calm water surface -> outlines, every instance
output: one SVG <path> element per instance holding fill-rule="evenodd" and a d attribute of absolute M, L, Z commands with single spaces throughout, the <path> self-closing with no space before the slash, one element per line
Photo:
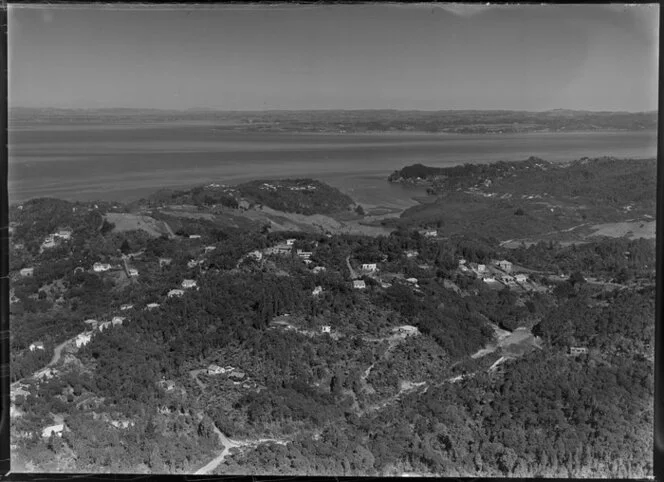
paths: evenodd
<path fill-rule="evenodd" d="M 386 178 L 392 171 L 416 162 L 434 166 L 445 166 L 468 162 L 483 162 L 524 159 L 532 155 L 553 161 L 571 160 L 585 156 L 652 157 L 656 156 L 656 132 L 550 133 L 483 135 L 391 134 L 300 134 L 224 132 L 211 126 L 187 126 L 157 125 L 152 127 L 115 126 L 111 128 L 78 126 L 35 127 L 9 131 L 9 190 L 11 202 L 46 196 L 77 200 L 102 199 L 128 201 L 142 197 L 161 187 L 183 187 L 202 183 L 215 182 L 231 184 L 257 178 L 312 177 L 338 187 L 362 204 L 404 208 L 413 204 L 412 196 L 420 194 L 420 190 L 387 183 Z"/>

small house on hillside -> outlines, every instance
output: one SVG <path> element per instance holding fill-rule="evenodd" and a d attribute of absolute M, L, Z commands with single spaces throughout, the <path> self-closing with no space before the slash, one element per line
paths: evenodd
<path fill-rule="evenodd" d="M 301 258 L 304 259 L 309 259 L 312 255 L 313 253 L 308 251 L 304 251 L 300 249 L 298 249 L 297 251 L 297 255 Z"/>
<path fill-rule="evenodd" d="M 569 354 L 573 356 L 588 354 L 588 348 L 586 347 L 570 347 L 569 350 Z"/>
<path fill-rule="evenodd" d="M 181 289 L 172 289 L 167 293 L 167 297 L 170 298 L 177 297 L 181 297 L 184 295 L 184 291 Z"/>
<path fill-rule="evenodd" d="M 188 279 L 184 279 L 181 284 L 182 288 L 188 289 L 193 288 L 197 286 L 197 282 L 194 280 Z"/>
<path fill-rule="evenodd" d="M 418 256 L 419 255 L 418 251 L 414 250 L 409 250 L 405 251 L 406 258 L 413 258 Z"/>
<path fill-rule="evenodd" d="M 111 322 L 113 326 L 115 326 L 122 325 L 125 319 L 127 319 L 124 317 L 116 316 L 112 318 Z"/>
<path fill-rule="evenodd" d="M 75 344 L 77 348 L 79 348 L 86 345 L 90 342 L 92 337 L 90 333 L 80 333 L 75 339 Z"/>
<path fill-rule="evenodd" d="M 427 230 L 422 234 L 426 237 L 430 237 L 429 238 L 438 236 L 438 234 L 437 230 Z"/>
<path fill-rule="evenodd" d="M 326 268 L 322 266 L 317 266 L 312 269 L 313 274 L 314 273 L 317 274 L 321 272 L 325 272 L 326 270 Z"/>
<path fill-rule="evenodd" d="M 216 246 L 205 246 L 204 251 L 205 255 L 206 254 L 210 252 L 215 250 L 216 248 Z"/>
<path fill-rule="evenodd" d="M 458 260 L 458 266 L 460 266 L 460 267 L 466 264 L 467 261 L 464 259 L 462 258 Z"/>
<path fill-rule="evenodd" d="M 519 283 L 524 283 L 528 281 L 528 279 L 527 275 L 523 274 L 516 274 L 515 277 L 515 281 Z"/>
<path fill-rule="evenodd" d="M 245 373 L 241 371 L 233 371 L 229 374 L 229 378 L 236 380 L 241 380 L 245 378 Z"/>
<path fill-rule="evenodd" d="M 376 263 L 365 263 L 364 265 L 363 263 L 361 269 L 364 271 L 370 271 L 372 272 L 377 270 L 377 266 Z"/>
<path fill-rule="evenodd" d="M 133 304 L 122 304 L 120 308 L 121 311 L 125 311 L 133 308 Z"/>
<path fill-rule="evenodd" d="M 99 332 L 101 332 L 111 327 L 112 325 L 110 321 L 106 321 L 99 324 L 98 327 L 97 326 Z"/>
<path fill-rule="evenodd" d="M 111 268 L 110 264 L 97 262 L 93 264 L 93 271 L 96 272 L 104 272 L 110 270 Z"/>
<path fill-rule="evenodd" d="M 129 276 L 132 277 L 138 277 L 139 273 L 137 269 L 133 268 L 130 268 L 128 271 Z"/>
<path fill-rule="evenodd" d="M 63 229 L 61 230 L 60 230 L 54 235 L 62 239 L 68 240 L 71 239 L 72 233 L 72 231 L 71 230 Z"/>
<path fill-rule="evenodd" d="M 42 430 L 42 438 L 49 438 L 53 435 L 60 437 L 61 437 L 64 430 L 64 424 L 58 424 L 46 427 Z"/>
<path fill-rule="evenodd" d="M 484 264 L 478 264 L 476 269 L 477 273 L 485 273 L 486 271 L 486 265 Z"/>
<path fill-rule="evenodd" d="M 416 285 L 417 285 L 418 281 L 418 279 L 413 277 L 409 278 L 407 278 L 406 281 L 411 284 Z"/>
<path fill-rule="evenodd" d="M 263 256 L 262 252 L 258 250 L 254 250 L 254 251 L 249 252 L 247 256 L 256 260 L 257 261 L 261 261 L 263 257 Z"/>
<path fill-rule="evenodd" d="M 161 267 L 171 265 L 172 261 L 172 259 L 170 258 L 159 258 L 159 266 Z"/>
<path fill-rule="evenodd" d="M 289 246 L 293 246 L 296 240 L 293 238 L 291 238 L 286 240 L 286 245 Z"/>
<path fill-rule="evenodd" d="M 506 260 L 500 260 L 502 261 L 498 261 L 497 266 L 502 270 L 509 273 L 511 271 L 513 267 L 512 263 Z"/>
<path fill-rule="evenodd" d="M 321 333 L 331 333 L 331 326 L 327 325 L 325 325 L 321 327 Z"/>
<path fill-rule="evenodd" d="M 20 275 L 24 277 L 32 277 L 34 273 L 34 268 L 32 267 L 28 267 L 30 268 L 24 268 L 20 270 Z"/>
<path fill-rule="evenodd" d="M 207 370 L 207 374 L 211 376 L 222 374 L 223 374 L 227 371 L 225 369 L 215 364 L 212 364 L 208 366 Z"/>
<path fill-rule="evenodd" d="M 157 303 L 153 302 L 146 305 L 146 309 L 151 310 L 158 308 L 160 307 L 159 303 Z"/>
<path fill-rule="evenodd" d="M 29 347 L 30 351 L 40 350 L 44 350 L 44 346 L 43 342 L 39 341 L 37 341 L 32 343 L 31 343 Z"/>
<path fill-rule="evenodd" d="M 199 264 L 197 260 L 193 260 L 193 259 L 187 263 L 187 267 L 190 268 L 195 268 Z"/>
<path fill-rule="evenodd" d="M 414 326 L 410 325 L 403 325 L 392 329 L 392 332 L 398 334 L 403 334 L 408 336 L 417 335 L 419 332 L 418 328 Z"/>
<path fill-rule="evenodd" d="M 201 235 L 195 234 L 191 234 L 193 235 L 189 235 L 189 239 L 200 239 L 201 237 Z"/>
<path fill-rule="evenodd" d="M 324 289 L 320 286 L 316 286 L 314 290 L 313 289 L 312 294 L 313 296 L 317 296 L 321 294 L 322 294 L 323 290 Z"/>
<path fill-rule="evenodd" d="M 364 280 L 354 280 L 353 283 L 353 288 L 356 289 L 364 289 L 366 288 L 366 284 Z"/>

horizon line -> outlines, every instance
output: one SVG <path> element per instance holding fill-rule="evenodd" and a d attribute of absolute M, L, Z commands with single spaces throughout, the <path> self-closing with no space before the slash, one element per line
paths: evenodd
<path fill-rule="evenodd" d="M 8 106 L 8 114 L 13 110 L 51 110 L 74 111 L 110 111 L 114 110 L 135 111 L 182 112 L 237 113 L 296 112 L 410 112 L 424 112 L 428 113 L 445 112 L 513 112 L 536 113 L 546 113 L 560 111 L 598 113 L 649 114 L 658 112 L 657 108 L 649 110 L 602 110 L 559 108 L 540 110 L 514 109 L 505 108 L 483 109 L 476 108 L 470 109 L 409 109 L 387 108 L 316 108 L 308 109 L 304 108 L 298 109 L 281 108 L 267 109 L 231 109 L 200 107 L 178 108 L 134 107 L 84 107 L 28 106 Z"/>

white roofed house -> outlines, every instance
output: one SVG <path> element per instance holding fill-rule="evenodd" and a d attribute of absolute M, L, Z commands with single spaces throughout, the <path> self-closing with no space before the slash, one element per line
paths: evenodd
<path fill-rule="evenodd" d="M 289 239 L 286 240 L 286 245 L 289 246 L 293 246 L 296 240 L 293 238 Z"/>
<path fill-rule="evenodd" d="M 111 322 L 113 326 L 122 325 L 125 319 L 127 319 L 124 317 L 116 316 L 112 318 Z"/>
<path fill-rule="evenodd" d="M 32 267 L 27 267 L 29 268 L 24 268 L 20 270 L 20 275 L 23 277 L 29 277 L 33 276 L 34 272 L 34 268 Z"/>
<path fill-rule="evenodd" d="M 77 348 L 79 348 L 86 345 L 90 342 L 92 337 L 91 333 L 79 333 L 75 339 L 75 344 Z"/>
<path fill-rule="evenodd" d="M 364 280 L 353 280 L 353 288 L 356 289 L 364 289 L 366 288 L 366 284 Z"/>
<path fill-rule="evenodd" d="M 322 266 L 317 266 L 312 269 L 312 272 L 316 274 L 322 272 L 326 271 L 326 268 Z"/>
<path fill-rule="evenodd" d="M 316 286 L 312 293 L 313 296 L 317 296 L 323 293 L 323 288 L 320 286 Z"/>
<path fill-rule="evenodd" d="M 438 234 L 437 230 L 428 230 L 423 233 L 425 237 L 437 237 L 438 235 Z"/>
<path fill-rule="evenodd" d="M 200 239 L 201 237 L 201 235 L 195 234 L 191 234 L 193 235 L 189 235 L 189 239 Z"/>
<path fill-rule="evenodd" d="M 515 277 L 515 281 L 519 283 L 524 283 L 528 281 L 528 278 L 526 274 L 516 274 Z"/>
<path fill-rule="evenodd" d="M 123 311 L 125 311 L 133 308 L 133 304 L 124 304 L 120 306 L 120 310 Z"/>
<path fill-rule="evenodd" d="M 139 274 L 138 270 L 134 268 L 130 268 L 128 271 L 129 276 L 132 277 L 138 277 L 139 275 Z"/>
<path fill-rule="evenodd" d="M 300 249 L 298 249 L 296 254 L 301 258 L 306 260 L 310 258 L 311 257 L 313 253 L 308 251 L 304 251 Z"/>
<path fill-rule="evenodd" d="M 72 233 L 72 231 L 67 229 L 62 229 L 55 233 L 56 238 L 57 237 L 67 240 L 71 239 Z"/>
<path fill-rule="evenodd" d="M 197 287 L 197 282 L 194 280 L 188 279 L 184 279 L 181 284 L 182 288 L 187 289 L 193 288 Z"/>
<path fill-rule="evenodd" d="M 210 252 L 215 250 L 217 248 L 214 246 L 206 246 L 204 249 L 204 253 L 206 254 Z"/>
<path fill-rule="evenodd" d="M 93 271 L 96 272 L 104 272 L 110 270 L 111 268 L 110 264 L 97 262 L 93 264 Z"/>
<path fill-rule="evenodd" d="M 184 291 L 181 289 L 173 289 L 169 291 L 167 295 L 168 298 L 178 297 L 182 297 L 184 295 Z"/>
<path fill-rule="evenodd" d="M 331 326 L 327 325 L 325 325 L 321 327 L 321 333 L 331 333 Z"/>
<path fill-rule="evenodd" d="M 146 305 L 146 309 L 151 310 L 158 308 L 160 307 L 159 303 L 153 302 Z"/>
<path fill-rule="evenodd" d="M 98 327 L 97 326 L 99 332 L 101 332 L 106 329 L 110 328 L 112 325 L 113 324 L 109 321 L 107 321 L 99 324 Z"/>
<path fill-rule="evenodd" d="M 372 272 L 377 270 L 377 266 L 376 263 L 363 263 L 361 269 L 365 271 L 370 271 Z"/>
<path fill-rule="evenodd" d="M 223 374 L 227 371 L 223 368 L 215 364 L 210 364 L 207 369 L 207 374 L 212 376 L 216 375 Z"/>
<path fill-rule="evenodd" d="M 32 343 L 31 343 L 29 347 L 30 352 L 31 351 L 40 350 L 44 350 L 44 343 L 40 341 L 36 341 Z"/>
<path fill-rule="evenodd" d="M 187 264 L 187 267 L 190 268 L 195 268 L 200 263 L 196 260 L 191 259 Z"/>
<path fill-rule="evenodd" d="M 42 431 L 42 438 L 48 438 L 54 435 L 59 437 L 63 435 L 62 434 L 64 430 L 64 424 L 55 424 L 57 425 L 52 425 L 44 428 Z"/>

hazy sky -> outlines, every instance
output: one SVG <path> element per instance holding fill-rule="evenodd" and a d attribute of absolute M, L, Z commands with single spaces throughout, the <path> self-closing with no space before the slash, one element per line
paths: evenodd
<path fill-rule="evenodd" d="M 290 109 L 496 109 L 545 110 L 554 108 L 643 111 L 657 109 L 658 6 L 583 5 L 478 7 L 382 5 L 353 5 L 232 7 L 228 5 L 195 9 L 131 8 L 88 6 L 66 7 L 9 5 L 9 106 L 190 108 L 203 107 L 233 110 Z"/>

